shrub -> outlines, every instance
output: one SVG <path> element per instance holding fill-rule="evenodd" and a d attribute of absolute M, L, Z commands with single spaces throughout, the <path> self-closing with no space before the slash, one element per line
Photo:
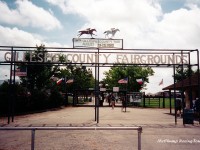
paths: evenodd
<path fill-rule="evenodd" d="M 31 93 L 31 109 L 34 110 L 39 110 L 48 108 L 48 94 L 47 96 L 46 92 L 42 91 L 40 91 L 36 89 L 37 90 L 33 90 Z"/>
<path fill-rule="evenodd" d="M 60 95 L 60 92 L 56 90 L 52 90 L 54 91 L 51 91 L 51 94 L 49 98 L 49 104 L 50 108 L 53 108 L 58 107 L 62 105 L 63 105 L 64 101 L 64 97 L 63 97 L 61 93 Z"/>

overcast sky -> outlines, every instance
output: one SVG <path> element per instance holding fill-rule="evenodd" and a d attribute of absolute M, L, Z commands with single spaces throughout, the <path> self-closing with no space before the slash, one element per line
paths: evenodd
<path fill-rule="evenodd" d="M 171 49 L 175 48 L 182 49 L 200 49 L 200 0 L 31 0 L 0 0 L 0 45 L 29 46 L 33 46 L 43 44 L 47 46 L 72 47 L 72 38 L 76 37 L 78 30 L 88 28 L 96 28 L 97 32 L 97 37 L 102 38 L 104 37 L 103 32 L 106 30 L 114 27 L 120 29 L 114 38 L 119 38 L 124 40 L 124 48 L 148 48 L 167 48 Z M 173 73 L 172 69 L 158 69 L 152 68 L 156 71 L 154 76 L 150 78 L 150 82 L 147 87 L 147 92 L 159 92 L 163 87 L 173 83 L 172 75 Z M 0 79 L 4 78 L 5 74 L 3 68 L 1 67 Z M 163 79 L 164 83 L 162 86 L 158 86 L 159 82 Z"/>

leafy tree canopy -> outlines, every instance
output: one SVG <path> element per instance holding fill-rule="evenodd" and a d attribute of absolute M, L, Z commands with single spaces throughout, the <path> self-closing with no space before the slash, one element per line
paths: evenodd
<path fill-rule="evenodd" d="M 94 87 L 94 79 L 91 72 L 84 67 L 80 66 L 72 65 L 69 61 L 65 60 L 64 55 L 60 53 L 59 58 L 59 62 L 63 63 L 65 65 L 52 65 L 50 64 L 46 65 L 40 64 L 42 65 L 35 65 L 31 64 L 26 65 L 27 69 L 27 76 L 25 77 L 21 77 L 22 84 L 28 88 L 31 92 L 34 89 L 39 89 L 37 90 L 53 88 L 59 89 L 64 92 L 66 90 L 71 91 L 75 88 L 80 89 L 85 89 L 89 87 Z M 44 45 L 40 45 L 42 46 L 37 46 L 35 51 L 31 54 L 32 58 L 31 57 L 32 61 L 36 61 L 37 59 L 41 59 L 45 60 L 45 54 L 48 53 Z M 72 84 L 66 85 L 65 82 L 58 86 L 56 84 L 56 80 L 51 80 L 52 76 L 57 78 L 57 80 L 62 78 L 66 81 L 69 79 L 74 79 L 73 86 L 72 88 Z M 25 57 L 28 62 L 30 59 L 30 54 L 31 52 L 28 51 L 26 56 Z M 40 52 L 40 58 L 36 57 Z M 22 66 L 17 66 L 20 67 L 24 67 Z"/>
<path fill-rule="evenodd" d="M 28 87 L 32 92 L 33 89 L 37 89 L 39 90 L 43 89 L 48 85 L 50 81 L 49 80 L 52 75 L 56 72 L 58 68 L 51 65 L 38 65 L 28 64 L 26 65 L 27 71 L 27 76 L 25 77 L 21 77 L 21 80 L 23 85 Z M 41 46 L 37 46 L 35 51 L 33 52 L 32 56 L 32 61 L 36 61 L 38 59 L 37 54 L 42 52 L 44 54 L 39 56 L 44 59 L 45 59 L 45 53 L 47 53 L 47 50 L 46 50 L 44 45 L 39 45 Z M 25 59 L 28 61 L 30 61 L 30 53 L 32 53 L 28 51 L 26 54 Z M 19 66 L 19 68 L 22 67 L 24 66 Z"/>
<path fill-rule="evenodd" d="M 173 77 L 176 83 L 177 82 L 187 78 L 193 74 L 197 72 L 198 71 L 194 71 L 191 67 L 185 68 L 185 69 L 181 67 L 177 67 L 176 70 L 175 77 L 173 74 Z"/>
<path fill-rule="evenodd" d="M 147 85 L 145 84 L 149 82 L 149 76 L 154 75 L 154 71 L 149 67 L 142 67 L 134 65 L 135 66 L 116 66 L 118 67 L 113 66 L 109 71 L 104 72 L 105 76 L 105 80 L 104 78 L 103 81 L 105 84 L 108 84 L 109 88 L 116 87 L 120 87 L 120 89 L 126 89 L 126 87 L 128 91 L 132 91 L 137 92 L 139 91 Z M 128 84 L 119 84 L 118 81 L 124 78 L 128 78 Z M 141 84 L 140 85 L 137 81 L 137 79 L 142 79 L 143 83 Z"/>

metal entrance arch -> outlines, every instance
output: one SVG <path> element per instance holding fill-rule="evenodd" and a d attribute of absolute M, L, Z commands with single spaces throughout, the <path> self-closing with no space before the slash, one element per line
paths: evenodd
<path fill-rule="evenodd" d="M 87 67 L 94 68 L 95 82 L 94 90 L 95 92 L 95 121 L 99 122 L 99 100 L 98 98 L 100 90 L 99 87 L 99 72 L 101 67 L 123 66 L 127 66 L 136 65 L 143 67 L 152 67 L 173 68 L 175 74 L 176 67 L 180 67 L 184 68 L 189 67 L 196 66 L 199 73 L 199 50 L 179 49 L 124 49 L 92 48 L 88 47 L 84 48 L 75 48 L 53 47 L 45 47 L 46 50 L 45 53 L 52 54 L 47 56 L 45 60 L 40 58 L 40 55 L 38 55 L 39 61 L 35 61 L 31 60 L 27 61 L 23 61 L 23 53 L 28 51 L 31 52 L 37 49 L 34 47 L 27 47 L 5 46 L 0 46 L 0 51 L 1 55 L 0 66 L 9 66 L 6 68 L 10 70 L 9 76 L 10 94 L 8 114 L 8 124 L 11 117 L 14 122 L 15 111 L 14 113 L 14 107 L 15 98 L 13 94 L 13 85 L 15 85 L 15 73 L 16 75 L 15 69 L 16 65 L 20 64 L 27 65 L 55 65 L 64 66 L 68 64 L 75 65 L 82 65 Z M 64 63 L 57 61 L 56 57 L 59 54 L 63 54 L 66 56 L 66 60 L 70 60 L 68 62 Z M 161 57 L 166 56 L 169 60 L 165 62 L 162 62 Z M 82 59 L 80 62 L 80 56 L 88 57 L 83 61 Z M 192 62 L 191 59 L 195 57 L 193 55 L 197 56 Z M 200 91 L 199 81 L 198 79 L 198 86 Z M 13 75 L 12 74 L 12 70 L 14 70 Z M 50 59 L 52 61 L 46 61 Z M 175 121 L 176 123 L 176 116 Z"/>

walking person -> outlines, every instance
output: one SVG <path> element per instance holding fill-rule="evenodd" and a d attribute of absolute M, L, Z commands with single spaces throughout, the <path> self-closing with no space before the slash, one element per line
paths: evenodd
<path fill-rule="evenodd" d="M 111 95 L 111 99 L 112 109 L 114 109 L 115 103 L 115 97 L 113 93 Z"/>

